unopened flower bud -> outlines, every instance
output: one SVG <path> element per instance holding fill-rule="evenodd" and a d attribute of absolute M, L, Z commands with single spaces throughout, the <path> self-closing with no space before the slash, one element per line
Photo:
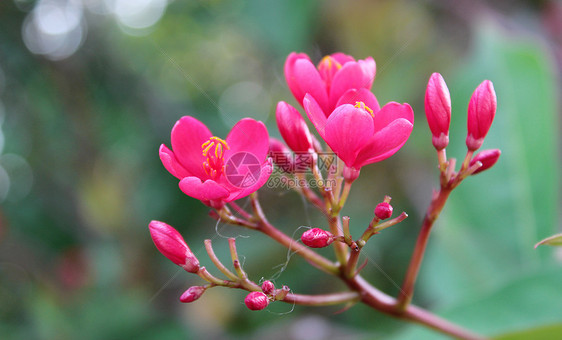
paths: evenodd
<path fill-rule="evenodd" d="M 202 296 L 206 289 L 206 287 L 202 286 L 193 286 L 189 288 L 180 296 L 180 301 L 184 303 L 189 303 L 194 301 L 198 299 Z"/>
<path fill-rule="evenodd" d="M 449 128 L 451 116 L 451 105 L 450 94 L 446 84 L 440 73 L 433 73 L 430 78 L 427 87 L 425 97 L 425 111 L 429 127 L 432 133 L 432 143 L 437 150 L 441 150 L 447 146 L 449 141 Z"/>
<path fill-rule="evenodd" d="M 313 144 L 312 137 L 305 120 L 297 110 L 292 106 L 284 101 L 280 101 L 277 106 L 276 111 L 276 118 L 279 130 L 284 140 L 287 144 L 289 148 L 295 152 L 307 152 L 313 148 Z"/>
<path fill-rule="evenodd" d="M 389 203 L 385 202 L 380 202 L 376 207 L 374 211 L 376 217 L 382 220 L 386 219 L 392 216 L 393 208 Z"/>
<path fill-rule="evenodd" d="M 193 254 L 178 231 L 166 223 L 158 221 L 151 221 L 149 225 L 150 234 L 158 250 L 171 261 L 177 265 L 192 273 L 196 273 L 199 269 L 199 261 Z"/>
<path fill-rule="evenodd" d="M 269 138 L 269 156 L 278 167 L 284 171 L 288 173 L 292 173 L 294 171 L 295 167 L 291 151 L 287 148 L 283 142 L 279 140 L 274 138 Z"/>
<path fill-rule="evenodd" d="M 262 292 L 251 292 L 246 296 L 245 301 L 244 300 L 246 306 L 251 310 L 262 310 L 268 306 L 269 302 L 269 300 L 267 296 Z"/>
<path fill-rule="evenodd" d="M 498 149 L 491 149 L 489 150 L 484 150 L 480 152 L 471 160 L 470 165 L 471 167 L 477 162 L 481 162 L 483 165 L 471 174 L 474 175 L 490 168 L 497 162 L 502 152 Z"/>
<path fill-rule="evenodd" d="M 344 165 L 343 174 L 342 172 L 344 179 L 348 182 L 352 182 L 356 180 L 359 176 L 360 173 L 360 169 L 357 169 Z"/>
<path fill-rule="evenodd" d="M 470 151 L 474 151 L 481 147 L 485 137 L 489 130 L 496 113 L 497 103 L 496 96 L 492 82 L 488 80 L 486 80 L 477 87 L 472 96 L 469 103 L 467 121 L 468 133 L 466 141 L 466 145 Z"/>
<path fill-rule="evenodd" d="M 312 228 L 304 233 L 301 237 L 302 242 L 306 245 L 312 248 L 320 248 L 325 247 L 329 245 L 333 242 L 334 238 L 333 234 L 328 231 L 318 228 Z"/>
<path fill-rule="evenodd" d="M 264 294 L 271 295 L 275 289 L 275 287 L 273 283 L 271 281 L 267 280 L 263 282 L 261 288 Z"/>

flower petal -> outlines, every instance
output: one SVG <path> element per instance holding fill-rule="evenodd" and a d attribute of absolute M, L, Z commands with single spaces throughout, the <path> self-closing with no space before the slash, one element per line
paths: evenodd
<path fill-rule="evenodd" d="M 203 183 L 200 178 L 194 177 L 185 177 L 180 181 L 179 186 L 182 192 L 191 197 L 204 201 L 217 200 L 221 200 L 229 196 L 229 191 L 225 188 L 216 182 L 212 180 L 205 180 Z"/>
<path fill-rule="evenodd" d="M 406 119 L 401 118 L 394 121 L 381 130 L 375 133 L 372 139 L 360 151 L 356 158 L 354 166 L 356 168 L 383 160 L 391 156 L 399 150 L 405 143 L 409 137 L 414 125 Z"/>
<path fill-rule="evenodd" d="M 362 69 L 364 74 L 364 79 L 368 84 L 368 86 L 364 86 L 364 88 L 371 89 L 374 80 L 376 75 L 376 65 L 375 60 L 371 57 L 369 57 L 363 60 L 359 60 L 358 62 Z"/>
<path fill-rule="evenodd" d="M 304 53 L 299 53 L 291 52 L 285 61 L 284 70 L 285 77 L 289 88 L 295 98 L 302 104 L 302 99 L 307 92 L 302 92 L 298 83 L 296 80 L 294 67 L 297 60 L 301 59 L 310 60 L 310 58 Z"/>
<path fill-rule="evenodd" d="M 325 127 L 327 119 L 325 113 L 313 96 L 307 94 L 303 101 L 303 106 L 308 117 L 315 127 L 322 138 L 324 139 L 325 131 Z"/>
<path fill-rule="evenodd" d="M 344 104 L 348 104 L 355 105 L 359 101 L 363 102 L 366 106 L 370 108 L 376 114 L 380 110 L 380 106 L 374 94 L 370 90 L 363 88 L 358 89 L 351 89 L 345 92 L 340 98 L 336 106 L 337 107 Z"/>
<path fill-rule="evenodd" d="M 371 86 L 374 79 L 374 73 L 366 73 L 374 70 L 373 66 L 374 62 L 371 57 L 370 61 L 352 62 L 347 62 L 334 77 L 331 86 L 329 95 L 330 105 L 335 106 L 341 96 L 350 89 L 356 88 L 354 89 L 365 88 L 370 89 Z"/>
<path fill-rule="evenodd" d="M 304 96 L 309 92 L 317 101 L 320 106 L 325 110 L 328 108 L 329 101 L 328 100 L 328 96 L 324 82 L 315 66 L 307 59 L 302 59 L 302 58 L 295 61 L 292 77 L 292 81 L 298 85 L 299 90 L 296 94 L 293 92 L 296 98 L 302 106 Z"/>
<path fill-rule="evenodd" d="M 269 147 L 269 136 L 265 125 L 260 121 L 249 118 L 244 118 L 237 123 L 231 130 L 226 139 L 229 149 L 224 152 L 224 159 L 228 160 L 232 154 L 240 152 L 246 152 L 251 154 L 257 158 L 261 162 L 265 161 Z"/>
<path fill-rule="evenodd" d="M 337 52 L 330 55 L 333 58 L 340 64 L 343 66 L 346 63 L 350 61 L 355 61 L 355 60 L 352 56 L 339 52 Z"/>
<path fill-rule="evenodd" d="M 325 141 L 346 165 L 350 167 L 354 165 L 356 156 L 359 152 L 372 137 L 374 132 L 373 121 L 371 114 L 364 110 L 353 106 L 349 104 L 345 104 L 335 109 L 331 116 L 327 120 L 325 131 Z"/>
<path fill-rule="evenodd" d="M 206 158 L 202 154 L 202 144 L 206 142 L 212 135 L 209 129 L 201 121 L 189 116 L 183 116 L 174 126 L 171 133 L 171 143 L 174 154 L 181 165 L 190 173 L 197 177 L 204 178 L 208 178 L 203 169 L 202 165 Z"/>
<path fill-rule="evenodd" d="M 265 184 L 269 178 L 272 172 L 273 168 L 272 163 L 270 158 L 261 166 L 259 177 L 256 182 L 249 186 L 244 188 L 238 188 L 238 191 L 231 191 L 231 192 L 228 198 L 224 199 L 225 202 L 228 202 L 246 197 L 247 196 L 261 188 Z"/>
<path fill-rule="evenodd" d="M 311 134 L 305 121 L 299 112 L 292 106 L 284 101 L 280 101 L 277 106 L 276 111 L 276 119 L 279 130 L 283 138 L 287 144 L 293 151 L 300 152 L 306 152 L 313 147 Z"/>
<path fill-rule="evenodd" d="M 171 174 L 179 179 L 190 176 L 194 176 L 190 172 L 185 169 L 178 161 L 174 153 L 162 143 L 159 150 L 159 155 L 162 162 L 164 166 Z"/>
<path fill-rule="evenodd" d="M 414 122 L 414 114 L 412 109 L 410 105 L 406 103 L 405 104 L 401 104 L 394 102 L 390 102 L 382 107 L 379 112 L 375 114 L 375 132 L 381 130 L 397 119 L 401 118 L 406 120 L 413 124 Z"/>

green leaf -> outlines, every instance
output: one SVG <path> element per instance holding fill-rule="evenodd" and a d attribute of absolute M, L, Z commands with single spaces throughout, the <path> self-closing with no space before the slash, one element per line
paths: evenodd
<path fill-rule="evenodd" d="M 562 233 L 558 234 L 556 234 L 546 238 L 542 240 L 535 245 L 535 249 L 536 248 L 540 245 L 545 245 L 558 246 L 562 246 Z"/>
<path fill-rule="evenodd" d="M 526 340 L 530 339 L 537 340 L 549 340 L 558 338 L 562 333 L 562 323 L 558 323 L 560 324 L 556 324 L 538 327 L 521 331 L 509 333 L 494 337 L 494 340 Z"/>

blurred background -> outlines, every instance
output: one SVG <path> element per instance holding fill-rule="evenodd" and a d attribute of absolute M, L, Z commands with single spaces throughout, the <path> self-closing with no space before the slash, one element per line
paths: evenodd
<path fill-rule="evenodd" d="M 422 108 L 425 87 L 432 72 L 442 73 L 452 94 L 453 112 L 449 157 L 465 157 L 466 109 L 471 93 L 483 79 L 493 80 L 498 98 L 498 114 L 483 148 L 500 148 L 503 156 L 494 168 L 465 181 L 451 197 L 429 243 L 414 302 L 464 326 L 490 336 L 538 327 L 547 340 L 562 334 L 562 253 L 551 247 L 533 248 L 534 243 L 560 230 L 560 80 L 562 61 L 562 3 L 558 1 L 420 1 L 184 0 L 2 0 L 0 4 L 0 338 L 4 339 L 307 339 L 438 339 L 437 335 L 419 326 L 403 323 L 359 305 L 339 314 L 341 306 L 317 308 L 274 303 L 265 312 L 251 312 L 243 306 L 244 291 L 214 288 L 193 304 L 180 304 L 179 297 L 188 286 L 202 284 L 200 278 L 180 270 L 155 249 L 147 229 L 150 219 L 162 220 L 178 228 L 203 264 L 209 265 L 202 241 L 211 237 L 219 257 L 228 261 L 226 236 L 238 237 L 237 245 L 251 279 L 273 279 L 278 287 L 285 284 L 298 294 L 330 292 L 345 288 L 294 256 L 282 271 L 288 252 L 263 236 L 229 226 L 216 225 L 203 204 L 182 194 L 175 179 L 160 165 L 158 145 L 169 144 L 171 126 L 183 115 L 191 115 L 206 123 L 217 136 L 225 136 L 237 119 L 248 116 L 264 121 L 272 136 L 278 136 L 273 109 L 280 99 L 296 105 L 284 81 L 283 62 L 291 51 L 307 52 L 316 63 L 326 54 L 341 51 L 361 59 L 373 55 L 378 68 L 373 90 L 380 102 L 410 102 L 417 116 L 413 135 L 403 149 L 390 159 L 364 168 L 343 212 L 351 216 L 352 232 L 358 238 L 372 217 L 372 210 L 385 194 L 392 195 L 395 212 L 408 211 L 407 221 L 376 236 L 365 249 L 369 263 L 362 273 L 384 292 L 396 296 L 433 188 L 437 183 L 436 158 Z M 283 231 L 300 237 L 300 225 L 325 226 L 321 216 L 291 191 L 265 188 L 259 192 L 266 214 Z"/>

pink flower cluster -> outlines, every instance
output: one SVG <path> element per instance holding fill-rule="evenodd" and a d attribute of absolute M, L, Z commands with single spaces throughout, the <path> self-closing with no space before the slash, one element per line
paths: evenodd
<path fill-rule="evenodd" d="M 320 136 L 345 164 L 348 168 L 359 171 L 362 166 L 386 159 L 398 151 L 408 139 L 413 128 L 414 117 L 411 105 L 392 102 L 381 108 L 376 98 L 370 91 L 375 76 L 376 68 L 374 60 L 370 57 L 364 60 L 355 61 L 353 57 L 341 53 L 337 53 L 324 57 L 316 68 L 306 54 L 291 53 L 285 64 L 285 74 L 288 85 L 295 98 L 304 108 L 305 112 Z M 279 129 L 284 140 L 293 152 L 304 152 L 313 148 L 312 137 L 304 120 L 295 108 L 284 102 L 279 102 L 276 113 Z"/>
<path fill-rule="evenodd" d="M 273 170 L 272 154 L 282 170 L 290 174 L 298 168 L 310 169 L 315 177 L 322 179 L 322 174 L 316 166 L 323 141 L 345 166 L 332 165 L 337 170 L 338 185 L 323 187 L 324 203 L 313 193 L 301 191 L 309 200 L 323 211 L 337 215 L 345 203 L 352 183 L 358 176 L 362 167 L 386 159 L 396 153 L 406 143 L 413 129 L 414 115 L 411 105 L 404 103 L 390 102 L 381 107 L 371 90 L 376 72 L 376 63 L 371 57 L 357 61 L 352 57 L 339 52 L 324 57 L 316 67 L 304 53 L 291 53 L 285 63 L 284 72 L 289 89 L 305 113 L 281 100 L 276 107 L 276 121 L 284 142 L 271 138 L 264 124 L 251 118 L 242 119 L 234 125 L 225 139 L 213 135 L 204 123 L 191 116 L 181 117 L 171 130 L 171 149 L 162 143 L 159 150 L 160 159 L 165 168 L 179 180 L 179 187 L 182 192 L 215 209 L 212 214 L 233 223 L 257 229 L 259 213 L 256 197 L 252 197 L 255 216 L 232 202 L 252 194 L 267 182 Z M 486 170 L 496 163 L 501 154 L 497 149 L 483 151 L 473 157 L 473 153 L 481 147 L 494 119 L 497 104 L 493 84 L 487 79 L 477 87 L 470 100 L 468 110 L 466 143 L 468 152 L 457 179 Z M 435 73 L 429 79 L 425 96 L 425 112 L 432 135 L 432 143 L 438 153 L 442 182 L 450 190 L 458 183 L 451 179 L 454 163 L 446 160 L 445 149 L 449 142 L 449 128 L 451 117 L 451 98 L 446 84 L 441 74 Z M 158 250 L 171 261 L 187 271 L 208 279 L 209 285 L 189 287 L 181 296 L 181 302 L 194 302 L 210 287 L 224 284 L 219 280 L 214 280 L 200 263 L 177 230 L 163 222 L 152 221 L 149 225 L 151 236 Z M 272 301 L 282 300 L 288 295 L 289 287 L 276 289 L 272 282 L 266 280 L 260 289 L 254 285 L 245 299 L 246 306 L 251 310 L 263 310 Z M 358 249 L 359 245 L 333 227 L 330 231 L 312 227 L 301 236 L 302 243 L 309 247 L 320 248 L 343 242 Z M 405 213 L 374 228 L 373 224 L 392 217 L 393 210 L 388 196 L 375 209 L 371 230 L 362 237 L 363 244 L 375 233 L 404 219 Z M 290 157 L 292 153 L 310 156 L 299 164 Z M 305 116 L 315 128 L 319 139 L 309 129 Z M 231 255 L 241 278 L 238 257 Z M 239 219 L 231 213 L 231 207 L 246 219 Z M 226 269 L 221 269 L 228 276 L 234 276 Z M 231 254 L 235 254 L 235 247 L 231 244 Z M 285 160 L 280 166 L 278 160 Z"/>
<path fill-rule="evenodd" d="M 316 68 L 304 53 L 290 53 L 285 64 L 285 75 L 289 87 L 298 102 L 303 105 L 307 115 L 320 136 L 345 164 L 350 169 L 357 172 L 363 166 L 386 159 L 402 147 L 412 131 L 414 118 L 412 109 L 409 105 L 392 102 L 381 108 L 376 98 L 370 91 L 376 72 L 375 61 L 371 57 L 357 61 L 352 57 L 339 52 L 325 57 Z M 227 203 L 247 196 L 265 184 L 272 171 L 272 165 L 267 156 L 269 151 L 287 150 L 278 140 L 269 140 L 269 135 L 263 123 L 247 118 L 238 122 L 225 139 L 214 136 L 202 122 L 190 116 L 183 116 L 171 130 L 171 149 L 162 144 L 160 148 L 160 158 L 165 168 L 180 180 L 179 187 L 186 195 L 193 197 L 214 208 L 220 209 Z M 281 136 L 293 152 L 313 152 L 318 143 L 300 112 L 289 104 L 282 101 L 277 104 L 276 117 Z"/>

